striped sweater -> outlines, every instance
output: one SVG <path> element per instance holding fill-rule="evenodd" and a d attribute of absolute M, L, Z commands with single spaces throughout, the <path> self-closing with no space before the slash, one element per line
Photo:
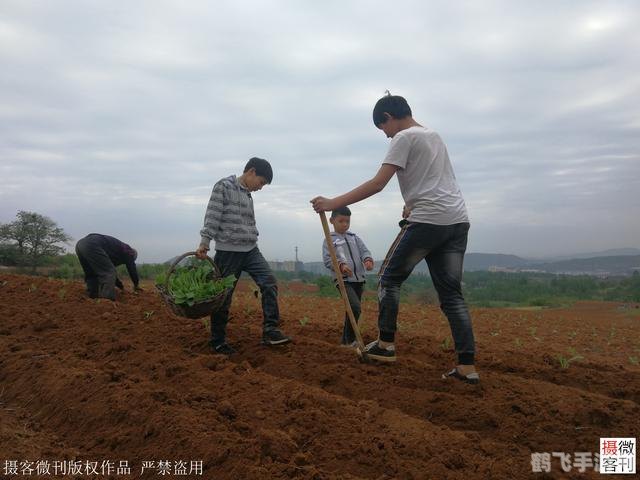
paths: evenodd
<path fill-rule="evenodd" d="M 215 184 L 206 210 L 203 228 L 200 232 L 201 236 L 201 245 L 209 248 L 211 240 L 215 240 L 215 249 L 225 251 L 248 252 L 256 246 L 258 234 L 254 213 L 253 200 L 249 191 L 242 186 L 234 174 L 222 179 Z"/>

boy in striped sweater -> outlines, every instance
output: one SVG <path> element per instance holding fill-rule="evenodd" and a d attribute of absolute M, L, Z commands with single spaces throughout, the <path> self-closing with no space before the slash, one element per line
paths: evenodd
<path fill-rule="evenodd" d="M 249 160 L 241 176 L 231 175 L 215 183 L 206 211 L 200 244 L 196 252 L 197 258 L 205 259 L 209 250 L 211 240 L 215 240 L 215 251 L 214 262 L 220 270 L 223 277 L 234 274 L 238 279 L 243 271 L 248 273 L 258 286 L 261 292 L 263 315 L 263 344 L 271 346 L 289 343 L 291 339 L 283 334 L 279 329 L 280 320 L 279 315 L 277 282 L 267 262 L 262 255 L 257 246 L 258 233 L 255 220 L 252 193 L 271 183 L 273 176 L 271 165 L 264 159 L 254 157 Z M 235 353 L 235 349 L 226 342 L 226 329 L 233 292 L 235 288 L 235 283 L 221 309 L 211 315 L 211 335 L 210 346 L 215 353 L 229 355 Z"/>

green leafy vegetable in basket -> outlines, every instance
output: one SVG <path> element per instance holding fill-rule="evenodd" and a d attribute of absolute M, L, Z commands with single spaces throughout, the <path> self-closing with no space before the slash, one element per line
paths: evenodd
<path fill-rule="evenodd" d="M 212 280 L 213 274 L 212 267 L 208 264 L 203 264 L 199 266 L 191 265 L 192 266 L 181 267 L 177 267 L 169 279 L 168 289 L 175 303 L 191 306 L 197 302 L 211 299 L 234 285 L 236 277 L 232 275 L 216 280 Z M 167 274 L 163 273 L 156 277 L 156 284 L 160 286 L 164 286 L 166 282 Z"/>

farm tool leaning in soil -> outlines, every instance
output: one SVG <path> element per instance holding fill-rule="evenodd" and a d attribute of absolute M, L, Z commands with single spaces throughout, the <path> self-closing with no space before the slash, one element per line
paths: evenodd
<path fill-rule="evenodd" d="M 395 338 L 400 297 L 400 287 L 420 261 L 425 260 L 440 301 L 440 305 L 449 322 L 457 356 L 457 366 L 442 375 L 444 379 L 456 379 L 469 383 L 479 383 L 479 376 L 475 369 L 475 344 L 471 320 L 461 289 L 463 259 L 466 250 L 469 222 L 465 203 L 457 183 L 445 144 L 436 132 L 417 123 L 406 100 L 402 97 L 388 94 L 377 102 L 373 110 L 373 124 L 392 140 L 383 163 L 374 177 L 351 191 L 332 199 L 319 196 L 311 200 L 314 210 L 319 213 L 359 202 L 381 191 L 393 176 L 397 176 L 404 202 L 403 215 L 407 222 L 392 245 L 380 270 L 378 291 L 379 307 L 378 325 L 380 338 L 366 346 L 363 353 L 371 359 L 389 362 L 396 361 Z"/>
<path fill-rule="evenodd" d="M 124 290 L 124 286 L 117 276 L 116 266 L 124 264 L 134 285 L 134 293 L 143 290 L 138 286 L 139 278 L 135 262 L 137 258 L 137 251 L 125 243 L 111 236 L 93 233 L 81 239 L 77 243 L 75 249 L 83 270 L 88 295 L 92 298 L 104 298 L 115 301 L 115 287 Z"/>
<path fill-rule="evenodd" d="M 330 270 L 337 287 L 337 275 L 341 276 L 344 284 L 350 306 L 357 324 L 361 311 L 362 296 L 366 280 L 366 272 L 373 269 L 374 263 L 371 253 L 362 239 L 350 229 L 351 221 L 351 211 L 347 206 L 332 211 L 329 220 L 333 227 L 331 234 L 331 239 L 339 264 L 339 272 L 334 271 L 331 257 L 326 238 L 322 245 L 322 259 L 326 268 Z M 357 346 L 353 329 L 348 315 L 345 316 L 341 341 L 342 346 L 353 347 Z"/>
<path fill-rule="evenodd" d="M 325 236 L 325 240 L 331 259 L 334 272 L 338 272 L 336 275 L 336 279 L 349 321 L 355 335 L 355 340 L 357 344 L 356 348 L 356 352 L 359 358 L 364 362 L 368 362 L 368 357 L 365 351 L 364 343 L 356 320 L 349 302 L 347 293 L 342 276 L 339 274 L 340 268 L 331 236 L 326 216 L 323 210 L 320 215 L 322 225 Z"/>
<path fill-rule="evenodd" d="M 206 210 L 200 245 L 196 251 L 196 257 L 206 260 L 211 240 L 215 241 L 215 255 L 213 261 L 220 271 L 222 277 L 233 275 L 238 279 L 243 271 L 247 272 L 257 284 L 261 292 L 263 316 L 263 327 L 262 344 L 269 346 L 282 345 L 291 342 L 290 338 L 279 330 L 280 318 L 278 303 L 278 291 L 276 279 L 257 245 L 258 233 L 255 220 L 252 192 L 258 191 L 271 182 L 273 177 L 272 167 L 267 160 L 254 157 L 249 160 L 240 176 L 231 175 L 218 181 L 214 186 Z M 211 314 L 211 336 L 210 345 L 214 353 L 229 355 L 237 351 L 226 342 L 226 329 L 235 283 L 234 283 L 220 308 Z"/>

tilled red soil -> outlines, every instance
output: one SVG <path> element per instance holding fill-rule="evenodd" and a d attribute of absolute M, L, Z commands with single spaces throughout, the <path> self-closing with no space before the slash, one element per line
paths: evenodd
<path fill-rule="evenodd" d="M 284 331 L 296 338 L 293 345 L 271 349 L 259 345 L 261 317 L 259 300 L 247 286 L 235 294 L 228 338 L 240 352 L 229 359 L 209 353 L 204 322 L 173 317 L 150 286 L 141 295 L 123 294 L 116 303 L 86 299 L 82 283 L 15 275 L 0 275 L 0 472 L 1 477 L 7 462 L 28 460 L 129 461 L 132 475 L 106 475 L 94 478 L 140 478 L 142 461 L 202 461 L 203 474 L 187 477 L 213 479 L 274 478 L 327 479 L 499 479 L 600 477 L 592 470 L 564 472 L 555 457 L 549 473 L 532 473 L 532 452 L 598 452 L 599 437 L 640 437 L 640 308 L 612 303 L 581 303 L 567 309 L 526 310 L 472 309 L 482 384 L 474 386 L 439 379 L 454 361 L 447 322 L 435 306 L 402 305 L 396 365 L 359 364 L 353 351 L 338 346 L 342 322 L 341 300 L 299 295 L 300 287 L 282 293 L 280 304 Z M 365 341 L 375 336 L 376 303 L 366 301 L 362 320 Z M 581 356 L 563 370 L 557 357 Z M 90 476 L 35 476 L 29 478 L 86 478 Z M 158 478 L 158 471 L 148 470 L 141 478 Z"/>

